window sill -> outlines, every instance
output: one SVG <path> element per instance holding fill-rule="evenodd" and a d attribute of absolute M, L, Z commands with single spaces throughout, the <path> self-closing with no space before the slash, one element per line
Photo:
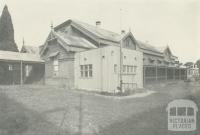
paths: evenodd
<path fill-rule="evenodd" d="M 94 77 L 79 77 L 79 79 L 92 79 Z"/>
<path fill-rule="evenodd" d="M 122 73 L 122 75 L 136 75 L 136 73 Z"/>

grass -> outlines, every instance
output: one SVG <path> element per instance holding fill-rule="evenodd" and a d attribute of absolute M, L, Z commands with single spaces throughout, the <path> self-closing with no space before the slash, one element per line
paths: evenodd
<path fill-rule="evenodd" d="M 136 134 L 137 135 L 158 135 L 162 134 L 165 135 L 172 134 L 166 131 L 166 115 L 165 108 L 167 103 L 172 100 L 176 98 L 181 98 L 189 95 L 193 98 L 199 98 L 192 95 L 198 96 L 193 91 L 199 91 L 199 86 L 195 87 L 185 83 L 177 84 L 173 83 L 166 86 L 155 86 L 150 90 L 155 90 L 158 92 L 144 98 L 132 98 L 120 100 L 117 100 L 113 98 L 106 98 L 102 96 L 97 96 L 92 93 L 83 92 L 79 91 L 73 91 L 61 88 L 44 86 L 37 86 L 33 85 L 23 86 L 13 86 L 5 87 L 1 86 L 0 90 L 8 95 L 11 99 L 15 99 L 18 102 L 23 104 L 22 106 L 26 111 L 26 115 L 22 114 L 24 116 L 28 115 L 28 122 L 33 121 L 32 124 L 28 123 L 28 130 L 33 129 L 32 125 L 35 125 L 35 128 L 42 130 L 45 134 L 47 127 L 53 128 L 48 131 L 54 134 L 58 129 L 55 127 L 60 127 L 65 130 L 72 134 L 75 134 L 79 132 L 80 126 L 84 135 L 89 134 L 94 134 L 94 133 L 102 135 L 119 135 L 123 134 L 132 135 Z M 33 118 L 37 120 L 42 123 L 46 123 L 44 127 L 42 126 L 37 126 L 34 121 Z M 29 135 L 26 129 L 23 134 Z M 38 130 L 38 135 L 40 132 Z"/>
<path fill-rule="evenodd" d="M 5 94 L 1 93 L 0 94 L 0 135 L 45 135 L 55 135 L 59 133 L 59 132 L 63 132 L 65 131 L 60 131 L 54 126 L 50 123 L 46 121 L 42 115 L 35 112 L 26 108 L 21 104 L 12 99 L 9 99 Z"/>
<path fill-rule="evenodd" d="M 200 114 L 198 111 L 197 120 L 197 129 L 196 131 L 182 132 L 176 132 L 167 130 L 167 115 L 166 108 L 167 104 L 162 104 L 164 105 L 154 108 L 152 108 L 146 111 L 132 116 L 122 121 L 111 124 L 111 125 L 101 129 L 98 135 L 145 135 L 196 135 L 200 133 L 200 126 L 199 128 L 200 122 Z M 199 109 L 200 107 L 200 91 L 199 87 L 197 87 L 198 91 L 194 94 L 188 95 L 182 98 L 193 100 L 198 106 Z M 190 88 L 192 87 L 187 87 Z"/>
<path fill-rule="evenodd" d="M 81 125 L 79 120 L 80 116 L 80 95 L 82 95 L 82 115 L 81 113 L 82 119 L 81 123 L 82 127 L 82 130 L 85 134 L 93 132 L 98 132 L 100 128 L 103 128 L 109 125 L 118 121 L 121 121 L 129 117 L 134 114 L 140 113 L 148 109 L 156 106 L 160 106 L 163 102 L 167 102 L 167 100 L 163 100 L 163 95 L 158 93 L 152 95 L 145 98 L 140 98 L 132 99 L 132 98 L 125 100 L 116 100 L 112 98 L 105 98 L 101 96 L 95 96 L 94 94 L 83 92 L 71 91 L 54 87 L 50 87 L 22 86 L 24 87 L 16 86 L 10 87 L 1 87 L 2 91 L 3 91 L 13 99 L 15 99 L 19 102 L 24 104 L 28 108 L 44 115 L 47 120 L 52 123 L 56 126 L 60 126 L 60 124 L 64 116 L 65 112 L 68 112 L 65 116 L 65 120 L 62 128 L 67 130 L 72 133 L 77 133 L 79 129 L 78 130 L 78 125 Z M 157 102 L 158 99 L 161 102 Z"/>

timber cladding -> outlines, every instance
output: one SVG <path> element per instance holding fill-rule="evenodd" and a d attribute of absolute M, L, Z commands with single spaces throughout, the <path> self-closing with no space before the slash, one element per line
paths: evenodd
<path fill-rule="evenodd" d="M 51 85 L 63 85 L 71 87 L 73 87 L 74 81 L 74 60 L 59 60 L 58 63 L 59 67 L 58 65 L 58 74 L 56 75 L 55 76 L 54 71 L 53 62 L 51 61 L 49 61 L 45 63 L 45 76 L 46 84 Z"/>
<path fill-rule="evenodd" d="M 19 61 L 0 61 L 0 84 L 8 85 L 13 84 L 20 84 L 21 78 L 21 65 Z M 43 83 L 44 71 L 44 64 L 42 63 L 36 63 L 24 62 L 22 65 L 22 79 L 24 84 L 42 83 Z M 26 66 L 33 67 L 31 68 L 30 68 L 28 77 L 26 74 Z"/>
<path fill-rule="evenodd" d="M 53 44 L 49 45 L 47 50 L 45 54 L 44 53 L 43 58 L 45 61 L 45 83 L 49 85 L 64 85 L 70 87 L 72 87 L 74 83 L 74 53 L 72 52 L 67 52 L 67 51 L 63 49 L 63 47 L 59 45 L 60 44 L 56 42 Z M 55 72 L 55 69 L 54 60 L 57 60 L 57 68 Z M 52 56 L 51 56 L 52 54 L 56 54 Z M 56 52 L 58 53 L 55 53 Z M 50 56 L 52 57 L 49 57 Z M 58 73 L 55 73 L 56 72 Z"/>
<path fill-rule="evenodd" d="M 0 62 L 0 84 L 19 84 L 20 82 L 20 63 L 16 63 L 4 62 Z M 9 65 L 12 65 L 10 64 L 14 65 L 12 66 L 12 70 L 13 71 L 9 70 Z"/>

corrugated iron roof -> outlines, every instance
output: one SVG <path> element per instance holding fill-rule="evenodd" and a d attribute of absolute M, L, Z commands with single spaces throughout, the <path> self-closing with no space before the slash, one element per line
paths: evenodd
<path fill-rule="evenodd" d="M 45 62 L 40 58 L 39 54 L 35 54 L 23 53 L 16 52 L 6 51 L 0 51 L 0 60 L 6 60 L 15 61 L 19 61 L 34 62 Z"/>
<path fill-rule="evenodd" d="M 158 46 L 160 47 L 156 47 L 156 48 L 158 51 L 163 53 L 167 48 L 169 46 Z"/>
<path fill-rule="evenodd" d="M 137 42 L 140 48 L 143 49 L 155 52 L 160 54 L 163 52 L 157 51 L 159 50 L 155 47 L 147 43 L 142 42 L 137 40 Z"/>
<path fill-rule="evenodd" d="M 121 34 L 116 33 L 108 30 L 103 29 L 99 27 L 97 28 L 96 26 L 88 24 L 84 22 L 78 21 L 80 20 L 71 19 L 61 24 L 56 27 L 55 26 L 56 31 L 60 28 L 68 24 L 75 26 L 84 31 L 100 39 L 107 41 L 115 42 L 115 43 L 119 44 L 121 39 L 122 39 Z M 78 43 L 81 46 L 86 47 L 86 46 L 90 48 L 96 48 L 95 46 L 86 40 L 84 39 L 79 39 L 75 37 L 65 35 L 65 33 L 58 33 L 58 36 L 62 37 L 63 40 L 69 43 L 74 45 L 75 47 Z M 147 43 L 142 42 L 137 40 L 138 46 L 146 53 L 150 53 L 150 54 L 162 56 L 163 54 L 163 47 L 158 47 L 158 48 Z M 109 44 L 113 44 L 111 43 L 109 42 Z"/>
<path fill-rule="evenodd" d="M 86 23 L 76 20 L 70 20 L 77 25 L 81 26 L 82 27 L 93 34 L 102 39 L 103 39 L 116 42 L 120 42 L 121 38 L 121 35 L 117 33 L 112 32 L 101 28 L 97 28 L 96 26 L 90 25 Z M 160 56 L 163 52 L 163 50 L 161 50 L 158 48 L 147 43 L 145 43 L 141 41 L 136 40 L 138 41 L 137 42 L 140 48 L 143 49 L 154 52 L 155 53 L 159 53 Z"/>
<path fill-rule="evenodd" d="M 96 46 L 84 38 L 80 37 L 70 36 L 72 35 L 67 35 L 61 32 L 54 32 L 55 35 L 67 43 L 68 45 L 76 47 L 92 48 L 97 48 Z"/>
<path fill-rule="evenodd" d="M 103 29 L 98 27 L 98 29 L 96 26 L 90 25 L 86 23 L 76 20 L 72 20 L 72 22 L 76 24 L 77 25 L 78 25 L 92 33 L 98 37 L 102 39 L 108 40 L 110 41 L 119 42 L 121 38 L 121 35 L 114 32 Z"/>

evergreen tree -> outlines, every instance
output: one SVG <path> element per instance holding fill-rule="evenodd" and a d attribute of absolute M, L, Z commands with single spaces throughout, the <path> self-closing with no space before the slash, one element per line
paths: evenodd
<path fill-rule="evenodd" d="M 8 12 L 8 8 L 5 4 L 5 6 L 3 10 L 2 14 L 0 18 L 0 50 L 11 51 L 18 52 L 18 49 L 14 39 L 14 30 L 11 17 L 9 11 Z"/>

